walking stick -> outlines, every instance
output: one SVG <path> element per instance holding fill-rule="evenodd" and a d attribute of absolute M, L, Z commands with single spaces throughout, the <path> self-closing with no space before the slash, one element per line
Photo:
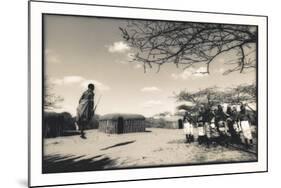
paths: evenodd
<path fill-rule="evenodd" d="M 99 103 L 102 96 L 103 95 L 101 95 L 98 100 L 96 105 L 95 106 L 93 111 L 95 115 L 95 112 Z"/>

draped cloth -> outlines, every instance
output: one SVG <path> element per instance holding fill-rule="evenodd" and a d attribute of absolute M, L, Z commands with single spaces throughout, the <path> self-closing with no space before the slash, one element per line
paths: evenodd
<path fill-rule="evenodd" d="M 215 138 L 219 137 L 219 133 L 215 124 L 215 123 L 212 122 L 210 125 L 210 129 L 211 133 L 210 132 L 211 138 Z"/>
<path fill-rule="evenodd" d="M 204 124 L 201 122 L 198 123 L 198 129 L 197 127 L 198 132 L 198 136 L 205 136 L 206 134 Z"/>
<path fill-rule="evenodd" d="M 233 126 L 235 131 L 237 132 L 235 133 L 240 133 L 242 131 L 241 127 L 239 123 L 235 122 Z"/>
<path fill-rule="evenodd" d="M 212 137 L 211 132 L 212 134 L 211 129 L 211 124 L 209 122 L 205 122 L 205 125 L 204 125 L 207 138 L 211 138 Z"/>
<path fill-rule="evenodd" d="M 230 136 L 228 132 L 228 129 L 224 121 L 219 121 L 218 123 L 218 127 L 220 134 Z"/>
<path fill-rule="evenodd" d="M 77 116 L 76 118 L 77 122 L 88 121 L 90 121 L 93 115 L 94 115 L 93 113 L 94 99 L 94 95 L 93 91 L 89 90 L 88 90 L 84 92 L 79 101 L 79 104 L 77 108 Z"/>
<path fill-rule="evenodd" d="M 248 121 L 241 121 L 241 127 L 243 135 L 245 138 L 250 140 L 251 138 L 252 140 L 252 136 L 251 129 L 250 125 Z"/>
<path fill-rule="evenodd" d="M 188 135 L 193 135 L 193 125 L 189 122 L 184 122 L 184 133 Z"/>

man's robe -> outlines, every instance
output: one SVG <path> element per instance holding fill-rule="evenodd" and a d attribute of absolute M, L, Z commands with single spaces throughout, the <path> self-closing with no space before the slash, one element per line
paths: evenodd
<path fill-rule="evenodd" d="M 86 91 L 85 91 L 81 97 L 79 101 L 79 104 L 77 108 L 77 118 L 76 116 L 77 122 L 87 121 L 90 121 L 92 117 L 94 114 L 93 110 L 94 104 L 94 93 L 90 89 Z"/>

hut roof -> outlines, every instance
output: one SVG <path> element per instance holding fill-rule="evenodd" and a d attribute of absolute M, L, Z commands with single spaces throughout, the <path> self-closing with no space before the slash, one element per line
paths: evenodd
<path fill-rule="evenodd" d="M 107 114 L 100 117 L 100 120 L 116 120 L 120 117 L 124 118 L 124 120 L 143 120 L 146 118 L 142 115 L 138 114 L 128 114 L 118 113 L 115 113 L 111 114 Z"/>
<path fill-rule="evenodd" d="M 180 120 L 178 119 L 183 119 L 183 116 L 177 116 L 176 115 L 172 116 L 163 118 L 165 121 L 174 122 Z"/>

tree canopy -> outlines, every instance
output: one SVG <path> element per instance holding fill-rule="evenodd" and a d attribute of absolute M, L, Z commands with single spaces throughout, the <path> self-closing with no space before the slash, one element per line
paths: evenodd
<path fill-rule="evenodd" d="M 161 65 L 168 64 L 182 65 L 183 69 L 185 69 L 200 63 L 206 65 L 206 71 L 201 73 L 210 73 L 210 64 L 220 55 L 231 51 L 236 54 L 236 59 L 229 63 L 236 65 L 223 73 L 226 74 L 236 71 L 242 72 L 246 69 L 255 68 L 255 63 L 256 59 L 252 55 L 256 52 L 257 34 L 257 27 L 245 25 L 233 25 L 225 24 L 205 23 L 183 22 L 151 21 L 128 21 L 127 27 L 120 28 L 123 37 L 129 46 L 133 48 L 135 52 L 133 61 L 142 62 L 144 66 L 144 71 L 148 67 L 152 68 L 155 64 L 158 68 L 159 72 Z"/>
<path fill-rule="evenodd" d="M 252 84 L 246 84 L 238 85 L 237 87 L 229 88 L 225 90 L 219 90 L 219 88 L 215 87 L 211 87 L 196 91 L 190 91 L 184 90 L 179 93 L 175 95 L 177 102 L 188 102 L 192 105 L 187 105 L 183 104 L 179 105 L 178 108 L 179 110 L 182 109 L 186 110 L 191 111 L 198 109 L 198 107 L 202 105 L 211 107 L 220 104 L 224 103 L 236 105 L 243 104 L 251 103 L 255 103 L 256 101 L 256 87 L 254 83 L 250 83 Z M 255 110 L 251 108 L 248 106 L 252 111 L 256 111 Z"/>
<path fill-rule="evenodd" d="M 209 106 L 209 107 L 217 105 L 222 103 L 224 96 L 227 93 L 218 90 L 218 88 L 214 87 L 210 87 L 208 88 L 203 89 L 196 91 L 190 91 L 184 90 L 175 95 L 177 102 L 187 102 L 191 105 L 182 104 L 177 107 L 179 111 L 181 109 L 193 112 L 198 110 L 200 106 Z"/>

